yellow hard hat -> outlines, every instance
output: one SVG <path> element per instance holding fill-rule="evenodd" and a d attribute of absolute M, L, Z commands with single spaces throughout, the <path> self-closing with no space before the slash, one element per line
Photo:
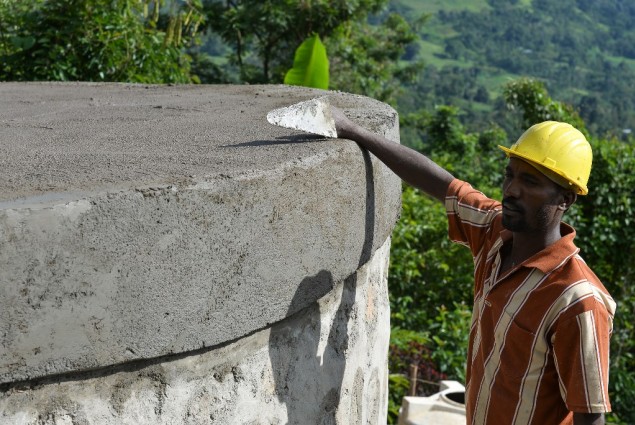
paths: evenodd
<path fill-rule="evenodd" d="M 525 160 L 555 182 L 567 187 L 572 185 L 577 194 L 585 195 L 589 192 L 587 186 L 592 164 L 592 148 L 582 133 L 569 124 L 555 121 L 546 121 L 534 125 L 522 134 L 516 143 L 509 148 L 498 145 L 507 155 Z"/>

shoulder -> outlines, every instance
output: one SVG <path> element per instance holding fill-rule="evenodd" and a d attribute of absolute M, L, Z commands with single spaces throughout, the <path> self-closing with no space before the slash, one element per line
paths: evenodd
<path fill-rule="evenodd" d="M 476 215 L 485 215 L 494 216 L 500 213 L 501 209 L 501 203 L 488 197 L 481 192 L 473 188 L 469 183 L 456 179 L 451 182 L 445 200 L 445 206 L 448 214 L 457 214 L 462 217 L 465 216 L 470 217 Z"/>
<path fill-rule="evenodd" d="M 581 314 L 588 312 L 594 312 L 611 320 L 615 314 L 616 304 L 611 296 L 602 283 L 580 256 L 576 254 L 559 269 L 552 274 L 549 284 L 558 288 L 559 295 L 554 306 L 553 322 L 563 323 L 574 319 Z"/>

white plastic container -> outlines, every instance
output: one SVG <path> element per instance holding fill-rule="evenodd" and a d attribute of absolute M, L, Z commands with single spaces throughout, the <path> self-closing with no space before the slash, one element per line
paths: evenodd
<path fill-rule="evenodd" d="M 465 425 L 466 421 L 466 415 L 464 398 L 465 396 L 465 387 L 460 383 L 456 381 L 441 381 L 441 391 L 428 397 L 404 397 L 400 411 L 398 425 Z"/>

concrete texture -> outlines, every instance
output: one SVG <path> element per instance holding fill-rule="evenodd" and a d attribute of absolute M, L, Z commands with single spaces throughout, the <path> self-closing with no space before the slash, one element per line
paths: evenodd
<path fill-rule="evenodd" d="M 389 242 L 385 242 L 369 262 L 349 278 L 336 284 L 331 292 L 317 302 L 268 328 L 216 349 L 198 351 L 186 357 L 139 366 L 122 366 L 100 373 L 88 373 L 68 379 L 15 387 L 0 397 L 0 423 L 22 425 L 85 424 L 141 425 L 178 424 L 289 424 L 294 425 L 317 424 L 386 424 L 387 386 L 386 355 L 389 337 L 388 327 L 389 317 L 386 288 Z M 301 297 L 308 280 L 298 288 L 296 295 Z"/>
<path fill-rule="evenodd" d="M 324 95 L 362 125 L 399 142 L 397 114 L 385 104 L 361 96 L 282 86 L 150 86 L 111 84 L 0 83 L 0 385 L 0 406 L 14 406 L 21 388 L 46 387 L 46 391 L 86 379 L 81 373 L 109 374 L 118 367 L 158 367 L 168 360 L 210 349 L 220 350 L 278 328 L 284 319 L 310 313 L 317 300 L 334 296 L 339 284 L 351 278 L 388 239 L 400 208 L 400 182 L 389 170 L 350 141 L 322 138 L 268 125 L 265 117 L 269 110 Z M 377 331 L 380 341 L 389 330 L 384 320 Z M 124 391 L 146 391 L 142 380 Z M 109 379 L 90 381 L 100 388 L 109 387 Z M 273 373 L 282 373 L 271 358 Z M 288 340 L 292 346 L 305 342 Z"/>

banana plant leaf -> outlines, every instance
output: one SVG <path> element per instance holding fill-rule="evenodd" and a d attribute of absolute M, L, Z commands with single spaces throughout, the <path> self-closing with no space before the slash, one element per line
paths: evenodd
<path fill-rule="evenodd" d="M 324 89 L 328 89 L 329 81 L 329 63 L 326 50 L 318 35 L 315 34 L 307 39 L 296 49 L 293 68 L 286 73 L 284 81 L 285 84 Z"/>

